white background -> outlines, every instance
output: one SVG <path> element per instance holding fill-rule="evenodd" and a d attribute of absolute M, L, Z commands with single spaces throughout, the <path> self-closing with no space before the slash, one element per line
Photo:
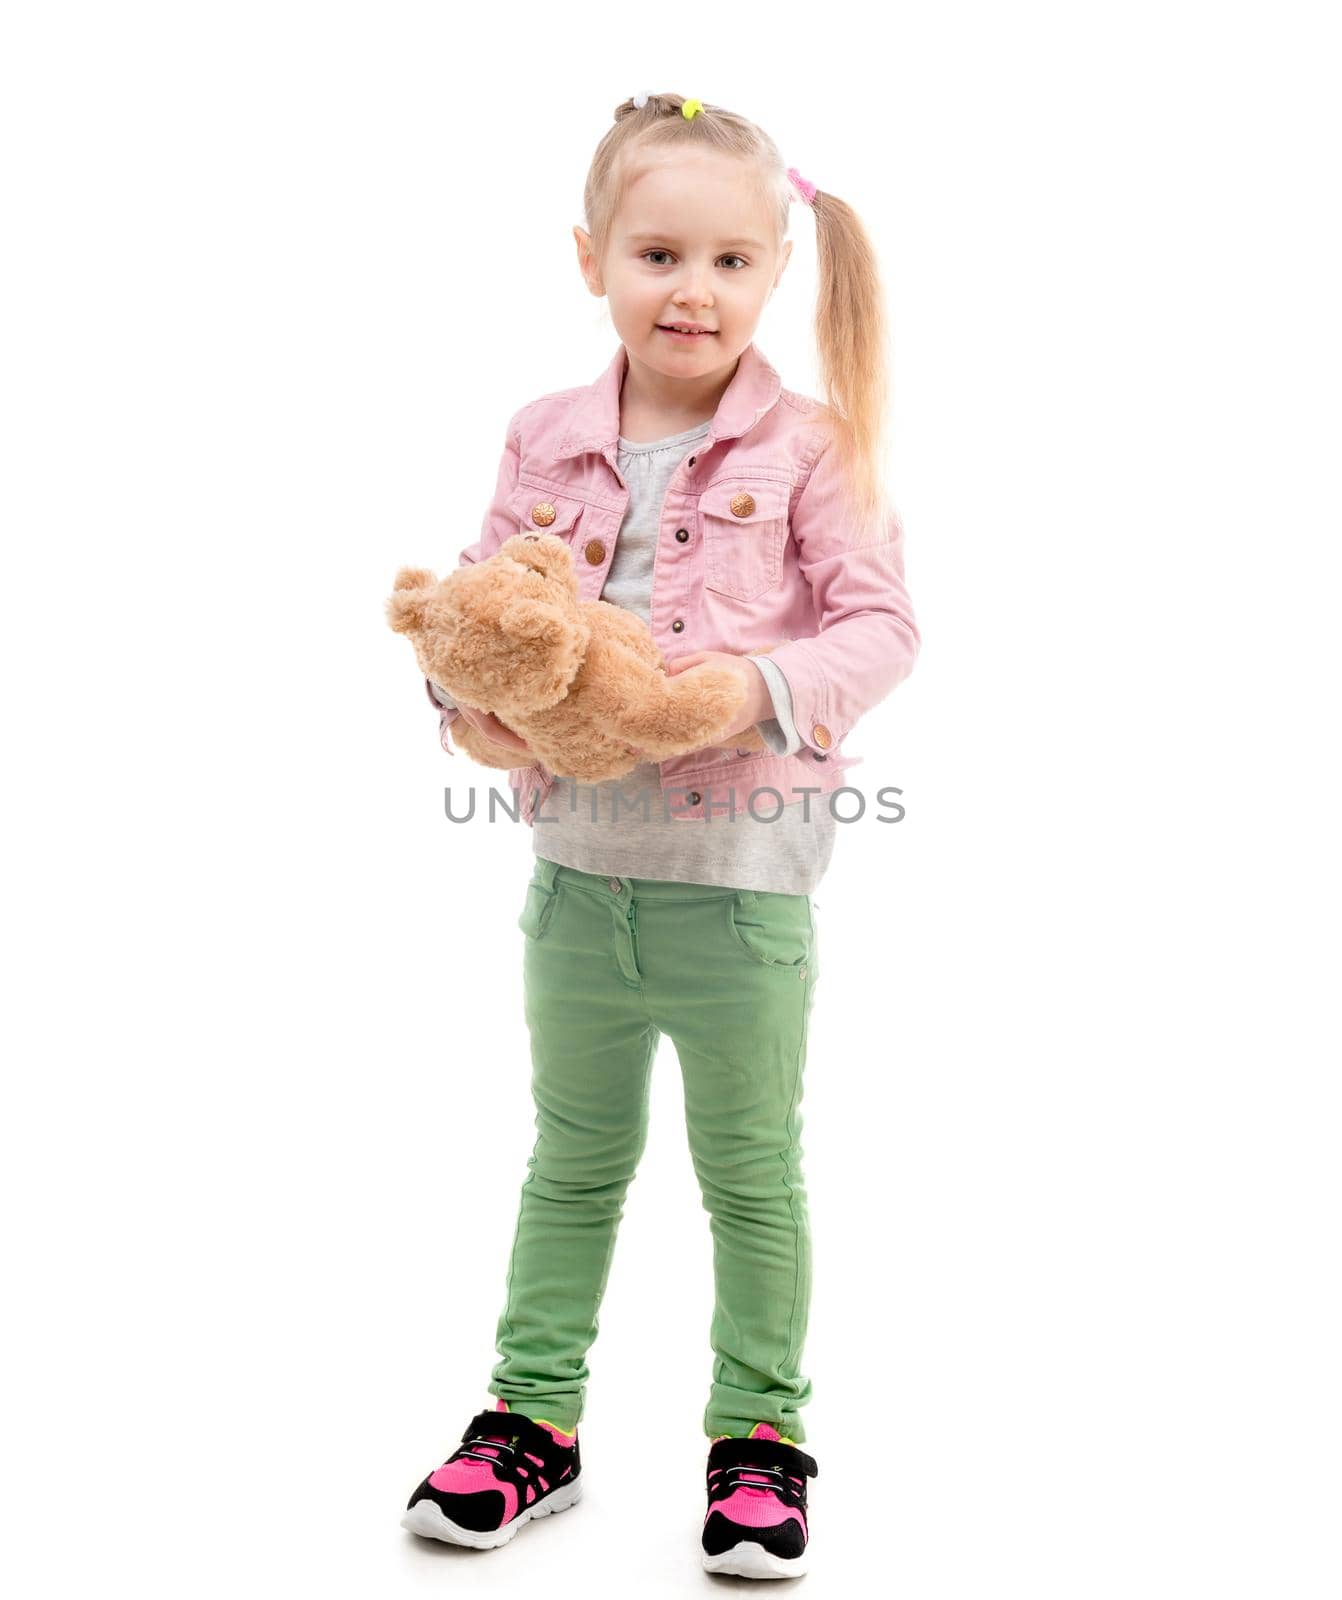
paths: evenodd
<path fill-rule="evenodd" d="M 1336 733 L 1338 320 L 1336 61 L 1317 6 L 679 8 L 229 5 L 9 6 L 0 33 L 6 916 L 4 1559 L 15 1595 L 164 1595 L 677 1594 L 722 1584 L 699 1570 L 712 1245 L 685 1144 L 678 1063 L 665 1042 L 655 1072 L 652 1139 L 631 1196 L 591 1364 L 584 1502 L 487 1557 L 421 1544 L 397 1526 L 404 1500 L 481 1404 L 532 1123 L 517 927 L 532 845 L 524 826 L 449 826 L 442 791 L 468 764 L 443 754 L 411 653 L 381 615 L 398 564 L 449 567 L 478 531 L 511 411 L 542 392 L 595 379 L 616 349 L 607 309 L 581 285 L 571 239 L 589 158 L 618 103 L 641 88 L 692 94 L 760 121 L 804 175 L 855 205 L 878 244 L 891 304 L 896 403 L 890 469 L 924 647 L 913 676 L 852 734 L 855 785 L 904 789 L 905 821 L 847 827 L 817 898 L 824 948 L 802 1111 L 816 1263 L 809 1345 L 813 1597 L 877 1580 L 913 1597 L 1337 1596 L 1339 1440 Z M 790 387 L 815 394 L 813 229 L 793 207 L 794 259 L 756 337 Z"/>

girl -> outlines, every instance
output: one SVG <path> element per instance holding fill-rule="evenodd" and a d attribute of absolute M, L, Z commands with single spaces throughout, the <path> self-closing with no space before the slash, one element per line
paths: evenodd
<path fill-rule="evenodd" d="M 818 1464 L 801 1446 L 811 1385 L 802 1368 L 811 1283 L 809 1223 L 800 1152 L 802 1071 L 819 958 L 811 894 L 830 861 L 835 826 L 825 799 L 855 760 L 839 750 L 850 727 L 910 673 L 921 642 L 903 580 L 902 526 L 880 489 L 880 446 L 885 404 L 885 321 L 872 247 L 852 209 L 785 167 L 770 137 L 734 112 L 673 95 L 639 95 L 621 105 L 595 154 L 584 191 L 587 228 L 575 228 L 579 266 L 592 294 L 606 297 L 621 346 L 597 382 L 532 400 L 510 419 L 494 502 L 462 564 L 490 556 L 513 533 L 543 531 L 569 539 L 582 595 L 626 606 L 647 621 L 671 672 L 724 664 L 742 678 L 744 707 L 722 746 L 639 766 L 623 781 L 579 788 L 547 772 L 507 727 L 428 684 L 445 749 L 458 715 L 520 751 L 511 780 L 533 832 L 535 868 L 520 917 L 538 1135 L 522 1191 L 487 1407 L 469 1421 L 458 1450 L 413 1493 L 403 1523 L 416 1533 L 486 1548 L 507 1542 L 523 1522 L 573 1504 L 580 1494 L 579 1420 L 618 1224 L 645 1143 L 649 1073 L 663 1032 L 681 1061 L 690 1147 L 714 1241 L 713 1373 L 705 1415 L 708 1503 L 700 1540 L 706 1568 L 762 1578 L 805 1571 L 807 1484 Z M 820 287 L 815 327 L 828 404 L 786 390 L 751 338 L 792 251 L 784 237 L 792 199 L 808 205 L 817 225 Z M 755 726 L 768 749 L 735 749 L 730 740 Z"/>

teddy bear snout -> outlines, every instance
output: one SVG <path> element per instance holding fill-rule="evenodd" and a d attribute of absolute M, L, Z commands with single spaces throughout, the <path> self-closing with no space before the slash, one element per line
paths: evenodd
<path fill-rule="evenodd" d="M 563 576 L 572 572 L 572 556 L 568 543 L 554 535 L 520 534 L 511 536 L 501 547 L 501 553 L 548 578 Z"/>

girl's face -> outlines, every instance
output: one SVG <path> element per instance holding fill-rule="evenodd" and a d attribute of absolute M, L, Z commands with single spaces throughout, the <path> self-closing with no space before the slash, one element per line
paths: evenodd
<path fill-rule="evenodd" d="M 791 240 L 779 252 L 774 243 L 774 222 L 763 198 L 751 190 L 741 163 L 706 150 L 665 156 L 631 183 L 615 221 L 603 262 L 593 260 L 589 235 L 575 227 L 580 267 L 592 293 L 608 296 L 612 320 L 630 355 L 666 377 L 702 380 L 733 364 L 752 339 L 764 307 L 790 257 Z M 662 331 L 672 323 L 698 324 L 711 331 L 687 339 Z"/>

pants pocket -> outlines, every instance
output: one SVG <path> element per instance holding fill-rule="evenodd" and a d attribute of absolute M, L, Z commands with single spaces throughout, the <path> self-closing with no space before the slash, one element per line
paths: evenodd
<path fill-rule="evenodd" d="M 558 897 L 557 889 L 549 889 L 534 880 L 528 884 L 524 906 L 518 920 L 518 926 L 527 938 L 535 941 L 543 938 L 550 924 Z"/>
<path fill-rule="evenodd" d="M 755 962 L 764 966 L 795 970 L 811 962 L 814 952 L 814 929 L 809 896 L 755 891 L 739 891 L 724 901 L 729 931 L 736 944 Z"/>

